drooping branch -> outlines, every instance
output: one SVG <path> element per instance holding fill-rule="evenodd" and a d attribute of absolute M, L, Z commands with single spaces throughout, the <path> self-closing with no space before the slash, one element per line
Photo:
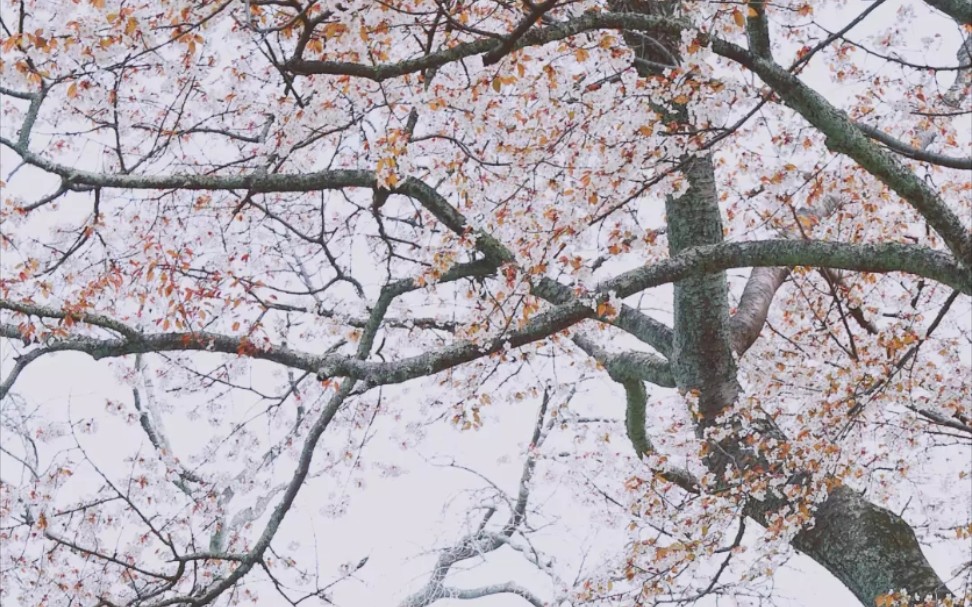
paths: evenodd
<path fill-rule="evenodd" d="M 872 126 L 859 123 L 853 123 L 867 136 L 884 144 L 890 149 L 910 158 L 921 161 L 945 167 L 966 170 L 972 170 L 972 157 L 953 157 L 935 153 L 911 146 L 899 140 L 879 129 Z"/>
<path fill-rule="evenodd" d="M 584 335 L 578 334 L 573 337 L 574 343 L 586 353 L 598 361 L 613 378 L 628 378 L 651 383 L 661 387 L 672 388 L 676 386 L 672 377 L 670 363 L 666 360 L 646 352 L 629 351 L 617 354 L 609 352 Z"/>

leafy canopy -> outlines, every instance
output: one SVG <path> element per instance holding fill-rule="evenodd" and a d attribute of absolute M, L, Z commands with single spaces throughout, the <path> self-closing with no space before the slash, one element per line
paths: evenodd
<path fill-rule="evenodd" d="M 972 4 L 966 0 L 894 2 L 727 2 L 618 0 L 170 0 L 1 0 L 2 201 L 0 563 L 4 604 L 114 606 L 371 603 L 378 597 L 413 607 L 492 596 L 502 604 L 563 605 L 692 604 L 726 595 L 745 606 L 773 598 L 775 572 L 799 549 L 866 605 L 959 604 L 970 587 L 970 389 Z M 404 503 L 448 499 L 442 525 L 422 526 Z M 391 486 L 409 488 L 354 525 L 369 495 Z M 364 549 L 379 539 L 400 547 L 382 559 Z"/>

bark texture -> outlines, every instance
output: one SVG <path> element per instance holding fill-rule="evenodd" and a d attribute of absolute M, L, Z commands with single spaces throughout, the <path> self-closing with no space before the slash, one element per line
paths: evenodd
<path fill-rule="evenodd" d="M 845 486 L 841 486 L 832 491 L 816 512 L 814 527 L 800 533 L 793 541 L 793 546 L 823 566 L 845 585 L 864 605 L 873 606 L 878 597 L 893 589 L 906 589 L 913 596 L 942 598 L 950 593 L 930 565 L 921 550 L 913 529 L 899 516 L 866 500 L 859 492 Z"/>
<path fill-rule="evenodd" d="M 673 379 L 680 390 L 699 392 L 699 433 L 716 424 L 717 417 L 732 407 L 740 392 L 733 352 L 742 353 L 759 337 L 774 294 L 788 274 L 783 268 L 756 269 L 745 290 L 736 318 L 730 319 L 727 286 L 724 271 L 682 279 L 674 283 L 674 333 L 671 359 Z M 911 595 L 942 597 L 949 591 L 925 558 L 913 530 L 901 517 L 866 500 L 861 494 L 839 483 L 817 510 L 814 526 L 798 534 L 792 544 L 826 568 L 866 606 L 874 606 L 876 598 L 893 590 L 906 589 Z M 966 230 L 940 199 L 897 162 L 873 147 L 850 124 L 850 134 L 840 129 L 848 119 L 819 100 L 795 78 L 766 67 L 772 62 L 739 49 L 749 66 L 780 93 L 783 98 L 829 136 L 835 147 L 848 154 L 911 202 L 945 238 L 957 256 L 967 264 L 972 254 Z M 724 239 L 712 158 L 707 155 L 686 159 L 684 173 L 690 187 L 682 195 L 666 199 L 670 253 L 673 257 L 693 247 L 719 245 Z M 730 457 L 737 466 L 748 467 L 762 460 L 741 443 L 730 438 L 719 443 L 708 463 L 717 475 L 724 470 Z M 785 504 L 778 499 L 761 502 L 750 498 L 746 514 L 764 524 L 769 513 Z M 619 2 L 619 8 L 671 15 L 674 3 Z M 761 55 L 769 54 L 765 28 L 756 23 L 750 29 L 763 44 L 754 51 Z M 645 54 L 644 36 L 625 35 L 626 40 L 638 56 Z M 629 426 L 628 433 L 642 440 L 635 447 L 641 452 L 648 440 Z M 671 37 L 661 33 L 652 39 L 655 44 L 672 44 Z M 762 431 L 785 440 L 771 422 Z M 691 123 L 686 111 L 665 118 Z M 670 46 L 668 54 L 677 59 L 677 46 Z M 654 65 L 641 65 L 640 71 L 658 70 Z M 645 59 L 658 60 L 657 51 Z M 639 420 L 629 417 L 628 425 Z M 762 19 L 761 10 L 753 19 Z M 626 388 L 630 401 L 633 391 Z"/>

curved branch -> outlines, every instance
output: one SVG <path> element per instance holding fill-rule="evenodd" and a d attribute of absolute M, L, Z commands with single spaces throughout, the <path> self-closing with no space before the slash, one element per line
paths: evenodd
<path fill-rule="evenodd" d="M 2 299 L 0 303 L 0 310 L 6 310 L 26 315 L 44 318 L 64 320 L 68 319 L 97 327 L 108 329 L 129 338 L 137 338 L 140 333 L 135 329 L 121 322 L 106 316 L 82 312 L 73 312 L 46 306 L 22 302 L 18 302 Z"/>
<path fill-rule="evenodd" d="M 687 278 L 740 267 L 815 266 L 876 273 L 903 272 L 919 275 L 946 284 L 965 294 L 972 294 L 972 274 L 946 254 L 923 247 L 895 243 L 863 245 L 821 241 L 766 240 L 762 241 L 718 244 L 686 249 L 674 258 L 630 271 L 603 282 L 595 289 L 589 301 L 574 300 L 538 314 L 520 328 L 497 336 L 483 343 L 462 341 L 440 349 L 392 362 L 376 362 L 332 354 L 317 355 L 275 345 L 258 347 L 246 338 L 206 332 L 174 332 L 105 339 L 79 336 L 51 342 L 44 345 L 45 352 L 74 351 L 86 353 L 96 359 L 151 352 L 206 351 L 248 356 L 331 377 L 353 377 L 377 385 L 399 383 L 440 372 L 483 357 L 545 339 L 586 319 L 597 318 L 596 303 L 614 294 L 623 298 L 647 289 Z M 15 339 L 22 337 L 16 326 L 0 324 L 0 336 Z"/>
<path fill-rule="evenodd" d="M 624 379 L 636 379 L 640 381 L 646 381 L 661 387 L 674 388 L 675 384 L 670 363 L 666 360 L 648 353 L 635 351 L 630 351 L 619 354 L 609 353 L 584 335 L 576 335 L 573 339 L 574 343 L 582 350 L 600 363 L 614 380 L 620 382 Z"/>
<path fill-rule="evenodd" d="M 511 583 L 482 587 L 489 590 L 477 595 L 470 594 L 461 596 L 456 593 L 476 593 L 478 590 L 461 590 L 445 586 L 444 581 L 453 567 L 462 561 L 489 553 L 507 545 L 517 550 L 510 542 L 511 536 L 521 529 L 526 517 L 526 509 L 530 494 L 530 487 L 536 464 L 536 453 L 551 426 L 556 422 L 556 417 L 547 418 L 550 393 L 545 391 L 538 413 L 518 485 L 516 501 L 509 504 L 511 511 L 508 519 L 499 532 L 487 532 L 484 527 L 495 512 L 495 508 L 489 508 L 477 531 L 462 538 L 455 544 L 440 552 L 429 580 L 422 588 L 404 599 L 401 607 L 425 607 L 443 598 L 477 598 L 491 594 L 510 593 L 522 596 L 533 604 L 532 594 Z"/>
<path fill-rule="evenodd" d="M 547 12 L 554 8 L 558 0 L 548 0 L 540 4 L 536 4 L 528 3 L 529 13 L 503 41 L 500 45 L 485 54 L 482 59 L 484 67 L 498 62 L 513 49 L 522 36 Z"/>
<path fill-rule="evenodd" d="M 448 587 L 442 587 L 441 592 L 441 598 L 450 598 L 462 600 L 469 600 L 502 594 L 512 594 L 522 598 L 535 607 L 544 607 L 547 603 L 526 589 L 512 582 L 505 582 L 507 583 L 496 584 L 467 589 L 463 589 Z"/>
<path fill-rule="evenodd" d="M 352 62 L 305 60 L 299 57 L 293 58 L 283 66 L 297 75 L 341 75 L 365 78 L 378 82 L 441 67 L 473 56 L 487 54 L 487 59 L 506 50 L 512 51 L 562 40 L 585 32 L 604 29 L 661 32 L 679 35 L 682 30 L 689 27 L 689 23 L 676 19 L 630 13 L 600 12 L 589 12 L 579 17 L 553 25 L 528 30 L 510 46 L 506 40 L 500 41 L 490 38 L 459 44 L 453 47 L 399 62 L 371 65 Z"/>
<path fill-rule="evenodd" d="M 747 282 L 736 311 L 729 319 L 730 336 L 732 349 L 738 356 L 742 356 L 757 340 L 765 323 L 775 294 L 790 274 L 790 269 L 783 267 L 762 267 L 754 268 Z"/>
<path fill-rule="evenodd" d="M 889 148 L 903 155 L 913 159 L 949 168 L 972 171 L 972 157 L 952 157 L 927 151 L 913 147 L 895 138 L 881 130 L 871 126 L 859 123 L 853 123 L 867 136 L 884 144 Z"/>

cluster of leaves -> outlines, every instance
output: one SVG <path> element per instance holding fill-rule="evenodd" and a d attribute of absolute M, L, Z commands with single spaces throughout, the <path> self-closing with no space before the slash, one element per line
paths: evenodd
<path fill-rule="evenodd" d="M 153 606 L 329 601 L 371 573 L 366 559 L 342 565 L 302 534 L 297 519 L 346 515 L 368 480 L 404 474 L 400 461 L 428 449 L 443 453 L 454 432 L 487 433 L 493 425 L 525 444 L 508 486 L 490 481 L 471 497 L 460 540 L 445 542 L 422 586 L 398 589 L 404 605 L 508 594 L 535 605 L 690 603 L 723 594 L 754 605 L 773 596 L 772 575 L 798 548 L 828 568 L 865 604 L 959 604 L 972 587 L 972 566 L 942 580 L 918 548 L 930 544 L 957 564 L 968 558 L 972 384 L 969 380 L 972 194 L 969 121 L 972 78 L 972 6 L 965 0 L 902 3 L 649 1 L 319 0 L 0 0 L 3 196 L 0 206 L 3 471 L 0 480 L 1 597 L 25 605 Z M 36 374 L 81 365 L 81 353 L 112 369 L 93 411 L 37 399 Z M 450 583 L 457 564 L 506 558 L 536 570 L 553 589 L 543 595 L 514 580 L 468 588 Z M 579 546 L 559 560 L 549 556 L 573 529 L 593 522 L 618 532 L 608 556 L 587 564 Z M 871 542 L 874 569 L 849 571 L 839 564 Z"/>

